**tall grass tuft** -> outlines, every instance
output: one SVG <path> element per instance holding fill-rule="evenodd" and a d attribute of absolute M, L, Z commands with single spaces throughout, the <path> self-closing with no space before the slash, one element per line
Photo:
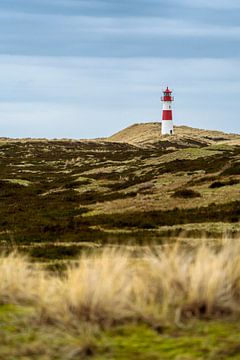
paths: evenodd
<path fill-rule="evenodd" d="M 63 276 L 54 275 L 50 276 L 46 272 L 40 271 L 19 255 L 14 254 L 0 259 L 0 303 L 27 303 L 35 307 L 42 320 L 77 325 L 90 323 L 105 327 L 128 321 L 143 321 L 152 323 L 170 321 L 180 321 L 185 318 L 196 317 L 208 317 L 223 316 L 227 314 L 238 314 L 240 310 L 240 245 L 236 239 L 217 246 L 203 245 L 193 248 L 180 245 L 157 247 L 152 250 L 148 249 L 143 251 L 137 258 L 124 251 L 115 250 L 107 248 L 92 255 L 83 255 L 79 260 L 77 265 L 69 267 Z"/>
<path fill-rule="evenodd" d="M 17 255 L 16 253 L 9 254 L 11 255 L 0 257 L 0 303 L 19 303 L 32 302 L 36 294 L 36 285 L 40 276 L 40 273 L 36 273 L 33 268 L 30 264 L 25 257 Z"/>

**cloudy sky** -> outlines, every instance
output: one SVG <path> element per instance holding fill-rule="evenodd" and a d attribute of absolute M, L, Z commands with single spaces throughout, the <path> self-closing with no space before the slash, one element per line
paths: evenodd
<path fill-rule="evenodd" d="M 175 92 L 174 118 L 177 125 L 183 124 L 201 128 L 217 129 L 232 132 L 240 132 L 240 0 L 48 0 L 0 0 L 0 136 L 18 137 L 81 138 L 101 137 L 110 134 L 136 122 L 161 121 L 161 108 L 160 97 L 163 86 L 169 85 Z"/>

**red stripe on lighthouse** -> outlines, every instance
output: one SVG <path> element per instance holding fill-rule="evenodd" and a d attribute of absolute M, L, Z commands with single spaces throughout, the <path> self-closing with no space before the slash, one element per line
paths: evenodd
<path fill-rule="evenodd" d="M 172 120 L 172 110 L 163 110 L 162 119 L 163 120 Z"/>

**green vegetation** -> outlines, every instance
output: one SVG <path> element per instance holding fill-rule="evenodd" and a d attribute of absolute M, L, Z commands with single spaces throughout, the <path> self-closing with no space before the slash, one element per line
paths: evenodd
<path fill-rule="evenodd" d="M 183 190 L 178 190 L 174 192 L 173 197 L 174 197 L 187 198 L 185 199 L 192 198 L 201 197 L 201 194 L 199 192 L 189 189 L 181 189 Z"/>
<path fill-rule="evenodd" d="M 103 338 L 102 345 L 108 349 L 104 353 L 93 358 L 97 360 L 109 359 L 114 360 L 124 360 L 126 359 L 133 360 L 137 358 L 140 360 L 181 359 L 187 360 L 200 359 L 222 360 L 231 359 L 239 359 L 240 354 L 239 339 L 239 333 L 240 327 L 239 322 L 219 321 L 208 322 L 200 321 L 195 321 L 184 329 L 173 327 L 167 329 L 161 328 L 156 331 L 145 326 L 123 326 L 107 332 Z"/>
<path fill-rule="evenodd" d="M 223 221 L 224 222 L 236 223 L 240 221 L 240 201 L 234 201 L 234 202 L 215 205 L 217 204 L 212 204 L 206 207 L 184 209 L 176 208 L 172 210 L 162 211 L 134 212 L 128 212 L 119 214 L 116 216 L 115 214 L 109 215 L 100 215 L 84 217 L 86 226 L 89 225 L 102 225 L 107 227 L 128 228 L 134 227 L 139 228 L 150 228 L 160 226 L 192 223 L 215 222 Z"/>
<path fill-rule="evenodd" d="M 34 320 L 34 312 L 32 308 L 27 308 L 22 306 L 4 305 L 0 305 L 0 323 L 1 321 L 0 334 L 1 343 L 0 350 L 0 359 L 19 360 L 33 359 L 38 360 L 50 360 L 54 359 L 58 360 L 73 359 L 85 359 L 97 350 L 97 340 L 90 333 L 88 337 L 85 332 L 83 336 L 84 329 L 81 331 L 66 331 L 66 329 L 45 324 L 41 324 Z"/>
<path fill-rule="evenodd" d="M 240 180 L 236 179 L 231 179 L 229 180 L 224 182 L 222 181 L 216 181 L 212 183 L 212 184 L 208 187 L 213 189 L 215 188 L 219 188 L 225 186 L 230 186 L 235 185 L 240 183 Z"/>
<path fill-rule="evenodd" d="M 82 247 L 78 245 L 84 242 L 100 244 L 115 243 L 141 243 L 153 241 L 162 243 L 165 233 L 160 231 L 159 227 L 211 221 L 233 223 L 239 221 L 239 202 L 237 197 L 240 179 L 237 173 L 240 148 L 236 146 L 215 147 L 196 149 L 170 150 L 163 147 L 141 148 L 124 143 L 61 141 L 15 141 L 0 143 L 0 209 L 1 213 L 0 224 L 0 247 L 8 252 L 17 246 L 37 260 L 64 259 L 72 259 L 82 251 Z M 219 184 L 224 189 L 231 184 L 232 192 L 219 193 L 218 186 L 212 184 Z M 124 234 L 117 231 L 124 228 L 135 230 Z M 55 243 L 69 243 L 68 247 L 54 246 Z M 115 229 L 114 234 L 107 233 L 104 229 Z M 42 247 L 34 247 L 36 243 L 49 244 Z M 171 208 L 167 205 L 172 197 L 174 204 Z M 213 191 L 207 199 L 206 195 L 208 188 Z M 151 233 L 144 232 L 144 230 L 152 229 Z"/>
<path fill-rule="evenodd" d="M 0 336 L 1 340 L 0 358 L 12 359 L 61 360 L 69 359 L 118 360 L 139 358 L 143 360 L 162 359 L 239 359 L 240 352 L 239 341 L 240 324 L 239 319 L 239 242 L 227 242 L 218 245 L 217 250 L 212 246 L 199 246 L 191 248 L 181 246 L 149 249 L 135 259 L 126 252 L 107 249 L 89 256 L 85 256 L 73 267 L 68 267 L 63 277 L 55 273 L 50 276 L 21 257 L 14 255 L 0 258 Z"/>
<path fill-rule="evenodd" d="M 6 256 L 15 250 L 30 257 L 29 261 L 18 255 L 0 258 L 0 359 L 19 360 L 82 359 L 104 360 L 137 359 L 141 360 L 168 359 L 239 359 L 239 269 L 238 248 L 222 250 L 218 240 L 226 233 L 235 239 L 239 239 L 240 205 L 239 146 L 213 145 L 207 146 L 208 139 L 200 140 L 188 138 L 187 145 L 198 148 L 187 148 L 186 142 L 161 141 L 144 148 L 122 143 L 113 143 L 101 141 L 5 141 L 0 144 L 0 248 Z M 203 236 L 212 245 L 208 248 L 202 248 L 194 255 Z M 183 247 L 176 249 L 172 245 L 180 235 Z M 171 246 L 158 247 L 167 241 Z M 81 255 L 81 261 L 76 260 Z"/>
<path fill-rule="evenodd" d="M 240 175 L 240 162 L 238 161 L 234 162 L 232 162 L 229 167 L 222 172 L 223 175 Z"/>
<path fill-rule="evenodd" d="M 91 328 L 69 329 L 43 324 L 34 323 L 31 308 L 27 309 L 23 307 L 8 305 L 0 306 L 0 320 L 1 324 L 0 335 L 1 340 L 0 359 L 23 360 L 29 359 L 40 360 L 64 360 L 68 359 L 77 360 L 85 359 L 102 360 L 136 360 L 150 360 L 205 359 L 218 360 L 239 359 L 239 338 L 240 326 L 238 321 L 225 320 L 205 321 L 194 321 L 184 328 L 180 328 L 176 326 L 155 329 L 148 326 L 139 324 L 117 326 L 113 329 L 101 332 L 95 330 L 91 334 Z"/>
<path fill-rule="evenodd" d="M 13 305 L 2 305 L 0 309 L 0 320 L 1 324 L 0 333 L 1 342 L 0 353 L 0 359 L 23 360 L 29 359 L 42 360 L 64 360 L 68 359 L 77 360 L 85 359 L 102 360 L 133 360 L 137 358 L 141 360 L 180 359 L 209 359 L 214 360 L 239 359 L 239 338 L 240 326 L 238 321 L 227 320 L 203 321 L 195 321 L 182 328 L 176 326 L 153 328 L 145 325 L 137 324 L 117 326 L 112 329 L 101 332 L 94 330 L 92 335 L 92 328 L 68 329 L 45 324 L 34 323 L 32 309 Z"/>

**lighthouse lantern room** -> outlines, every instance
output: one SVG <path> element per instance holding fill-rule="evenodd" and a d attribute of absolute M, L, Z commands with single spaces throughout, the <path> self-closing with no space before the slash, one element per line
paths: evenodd
<path fill-rule="evenodd" d="M 172 102 L 174 101 L 174 97 L 172 96 L 172 92 L 167 86 L 166 90 L 163 91 L 163 97 L 162 95 L 161 100 L 163 103 L 162 123 L 162 135 L 167 135 L 165 134 L 172 135 L 173 133 L 173 126 L 172 107 Z"/>

